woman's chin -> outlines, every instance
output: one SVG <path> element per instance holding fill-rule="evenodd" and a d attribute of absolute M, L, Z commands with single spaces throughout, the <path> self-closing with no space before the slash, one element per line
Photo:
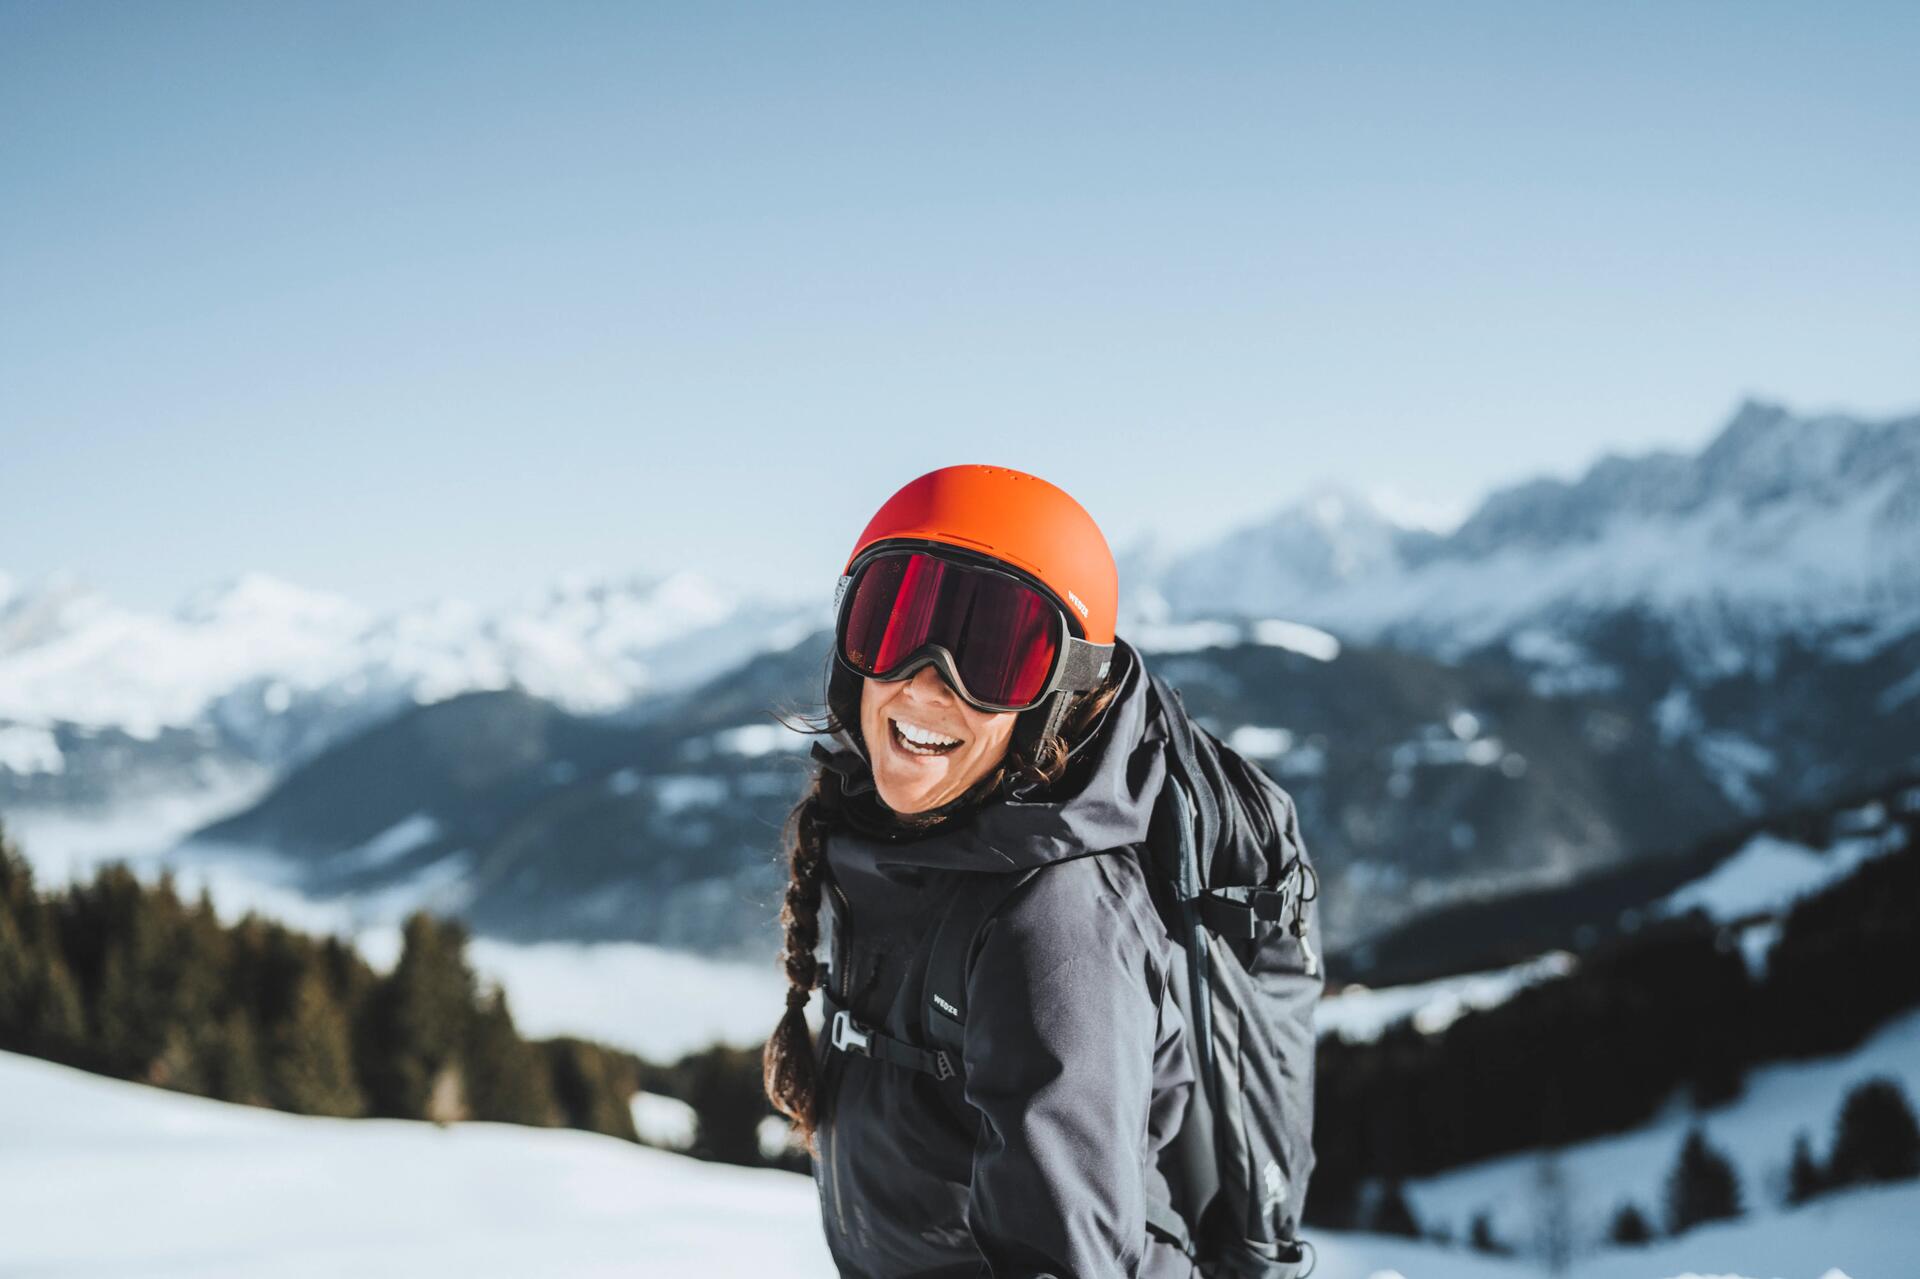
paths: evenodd
<path fill-rule="evenodd" d="M 905 785 L 876 778 L 876 789 L 882 801 L 893 812 L 903 815 L 911 815 L 937 806 L 928 787 L 918 781 Z"/>

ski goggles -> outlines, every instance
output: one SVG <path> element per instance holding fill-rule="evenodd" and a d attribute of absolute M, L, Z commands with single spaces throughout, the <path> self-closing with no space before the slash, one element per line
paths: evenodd
<path fill-rule="evenodd" d="M 1019 712 L 1036 707 L 1054 692 L 1092 690 L 1106 675 L 1114 646 L 1094 644 L 1078 635 L 1067 612 L 1041 583 L 1001 561 L 940 543 L 892 540 L 859 555 L 840 579 L 836 595 L 835 659 L 857 674 L 886 682 L 903 679 L 932 663 L 958 695 L 974 707 L 987 712 Z"/>

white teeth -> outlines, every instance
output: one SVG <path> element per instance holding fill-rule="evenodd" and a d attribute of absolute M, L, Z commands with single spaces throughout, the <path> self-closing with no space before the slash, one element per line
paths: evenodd
<path fill-rule="evenodd" d="M 902 736 L 909 741 L 919 745 L 934 747 L 940 747 L 958 745 L 960 739 L 943 736 L 923 727 L 895 719 L 893 722 Z"/>

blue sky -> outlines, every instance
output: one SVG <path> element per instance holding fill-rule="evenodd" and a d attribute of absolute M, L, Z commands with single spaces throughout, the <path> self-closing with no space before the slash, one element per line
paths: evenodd
<path fill-rule="evenodd" d="M 168 606 L 187 590 L 249 567 L 389 605 L 453 593 L 496 602 L 578 566 L 646 573 L 684 564 L 752 589 L 826 590 L 867 515 L 901 481 L 950 461 L 991 461 L 1041 473 L 1080 497 L 1120 546 L 1152 528 L 1185 542 L 1255 518 L 1327 481 L 1457 508 L 1490 486 L 1543 472 L 1570 475 L 1604 451 L 1698 446 L 1747 394 L 1876 415 L 1920 408 L 1920 6 L 1861 4 L 996 6 L 410 4 L 0 5 L 0 569 L 26 581 L 62 567 L 132 603 Z"/>

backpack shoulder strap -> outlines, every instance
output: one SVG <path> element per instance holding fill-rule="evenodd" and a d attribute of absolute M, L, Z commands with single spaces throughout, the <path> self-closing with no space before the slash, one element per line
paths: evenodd
<path fill-rule="evenodd" d="M 1182 696 L 1156 673 L 1149 672 L 1150 683 L 1160 703 L 1168 734 L 1168 777 L 1177 784 L 1189 808 L 1194 857 L 1193 871 L 1197 871 L 1198 884 L 1182 885 L 1184 895 L 1193 895 L 1205 887 L 1211 877 L 1211 851 L 1219 835 L 1222 820 L 1212 788 L 1206 783 L 1193 733 L 1193 725 L 1186 713 Z"/>
<path fill-rule="evenodd" d="M 987 920 L 1023 885 L 1046 868 L 1041 866 L 1023 872 L 970 874 L 966 877 L 939 923 L 931 941 L 922 992 L 922 1027 L 928 1044 L 957 1052 L 961 1048 L 966 1014 L 966 976 L 972 944 Z"/>

